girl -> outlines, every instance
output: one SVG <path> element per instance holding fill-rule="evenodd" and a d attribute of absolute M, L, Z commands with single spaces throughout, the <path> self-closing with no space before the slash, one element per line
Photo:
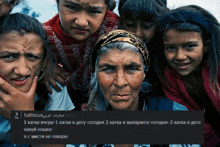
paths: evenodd
<path fill-rule="evenodd" d="M 220 40 L 220 25 L 214 16 L 199 6 L 191 5 L 189 6 L 181 7 L 171 11 L 161 19 L 159 26 L 161 40 L 157 43 L 160 45 L 156 48 L 158 51 L 155 62 L 156 69 L 160 78 L 163 82 L 163 90 L 168 98 L 184 105 L 190 110 L 199 110 L 205 112 L 204 131 L 204 146 L 214 146 L 220 142 L 220 132 L 219 128 L 220 120 L 220 75 L 219 71 L 220 53 L 220 48 L 219 44 Z"/>
<path fill-rule="evenodd" d="M 116 30 L 119 26 L 119 17 L 114 13 L 108 10 L 108 5 L 109 7 L 113 0 L 91 0 L 87 1 L 83 0 L 57 0 L 58 9 L 59 13 L 53 18 L 44 24 L 51 48 L 55 54 L 60 66 L 58 66 L 55 70 L 56 75 L 54 75 L 55 79 L 61 83 L 65 84 L 66 75 L 60 71 L 65 71 L 67 74 L 66 84 L 67 84 L 71 97 L 77 108 L 75 109 L 80 109 L 82 103 L 87 102 L 90 77 L 90 71 L 88 67 L 90 61 L 89 57 L 97 39 L 103 34 L 111 30 Z M 49 80 L 55 88 L 56 85 L 53 79 Z"/>
<path fill-rule="evenodd" d="M 30 146 L 28 145 L 12 145 L 10 140 L 11 136 L 11 130 L 10 126 L 11 118 L 11 111 L 22 110 L 26 110 L 30 111 L 35 110 L 71 110 L 75 108 L 68 94 L 66 86 L 59 86 L 62 88 L 62 92 L 57 92 L 52 89 L 54 91 L 52 95 L 48 94 L 44 85 L 44 82 L 48 79 L 51 74 L 52 69 L 52 62 L 49 49 L 47 43 L 47 37 L 43 27 L 40 22 L 35 19 L 24 14 L 15 13 L 8 16 L 4 22 L 0 30 L 0 100 L 0 146 L 6 147 L 15 146 Z"/>
<path fill-rule="evenodd" d="M 122 28 L 128 31 L 130 31 L 134 33 L 141 38 L 147 46 L 150 52 L 151 57 L 150 55 L 151 60 L 152 61 L 154 57 L 155 51 L 152 49 L 157 39 L 156 30 L 156 26 L 158 22 L 162 15 L 163 15 L 169 10 L 166 6 L 166 1 L 154 0 L 120 0 L 119 5 L 119 13 L 120 15 Z M 154 62 L 151 62 L 151 65 L 146 77 L 147 77 L 146 81 L 152 85 L 152 89 L 150 93 L 148 93 L 148 95 L 155 96 L 164 96 L 164 94 L 162 90 L 160 81 L 158 78 L 156 73 L 153 68 L 152 63 Z"/>

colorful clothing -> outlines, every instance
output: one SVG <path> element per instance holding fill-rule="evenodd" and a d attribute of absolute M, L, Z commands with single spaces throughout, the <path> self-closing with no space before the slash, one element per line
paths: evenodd
<path fill-rule="evenodd" d="M 60 24 L 60 19 L 58 14 L 54 17 L 48 21 L 44 23 L 44 25 L 48 38 L 50 45 L 51 50 L 54 52 L 58 62 L 62 64 L 68 77 L 67 80 L 67 87 L 72 87 L 71 91 L 72 90 L 75 90 L 84 91 L 83 93 L 87 98 L 88 88 L 89 90 L 90 76 L 90 72 L 89 67 L 90 61 L 90 57 L 92 50 L 95 45 L 96 42 L 101 35 L 115 29 L 119 28 L 120 24 L 119 17 L 114 13 L 108 10 L 107 11 L 100 27 L 94 34 L 85 40 L 81 41 L 78 41 L 74 39 L 69 35 L 65 34 L 61 29 Z"/>
<path fill-rule="evenodd" d="M 203 111 L 205 110 L 204 106 L 201 106 L 197 104 L 189 94 L 186 89 L 182 79 L 181 80 L 181 76 L 174 70 L 167 69 L 166 71 L 165 69 L 165 77 L 169 83 L 168 85 L 164 83 L 162 86 L 167 98 L 171 99 L 172 100 L 185 106 L 189 111 L 193 111 L 198 110 Z M 218 113 L 220 113 L 220 97 L 217 91 L 213 92 L 209 85 L 210 81 L 209 80 L 209 71 L 207 67 L 204 67 L 202 71 L 203 84 L 205 89 L 208 96 Z M 204 142 L 204 146 L 213 146 L 218 143 L 220 142 L 220 139 L 216 134 L 210 124 L 207 123 L 207 120 L 204 120 L 204 138 L 205 138 Z M 220 73 L 218 76 L 218 83 L 220 86 Z"/>
<path fill-rule="evenodd" d="M 71 110 L 75 108 L 75 107 L 71 101 L 70 97 L 69 96 L 67 91 L 67 87 L 65 85 L 64 87 L 57 83 L 61 88 L 62 90 L 61 92 L 57 92 L 56 90 L 51 87 L 53 93 L 51 96 L 49 93 L 49 98 L 47 103 L 44 109 L 44 111 L 55 110 L 60 110 L 58 111 L 65 110 Z M 10 130 L 11 130 L 10 122 L 4 118 L 0 116 L 0 146 L 7 147 L 11 147 L 9 146 L 16 147 L 26 147 L 30 145 L 12 145 L 10 140 L 11 136 Z M 35 94 L 35 103 L 38 99 L 38 96 L 39 95 Z"/>

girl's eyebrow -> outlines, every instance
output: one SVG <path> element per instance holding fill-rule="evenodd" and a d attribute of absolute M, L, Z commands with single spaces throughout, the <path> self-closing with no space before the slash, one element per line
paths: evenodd
<path fill-rule="evenodd" d="M 104 10 L 104 7 L 94 6 L 89 6 L 89 9 L 102 11 Z"/>
<path fill-rule="evenodd" d="M 197 41 L 187 41 L 189 42 L 177 43 L 182 45 L 193 44 L 197 44 L 199 42 Z M 163 42 L 164 46 L 172 45 L 176 45 L 177 44 L 169 43 L 164 43 Z"/>
<path fill-rule="evenodd" d="M 186 44 L 193 43 L 191 44 L 195 43 L 198 43 L 198 41 L 190 41 L 182 44 Z"/>
<path fill-rule="evenodd" d="M 67 4 L 76 6 L 80 7 L 81 5 L 77 3 L 70 0 L 64 0 L 64 3 Z"/>

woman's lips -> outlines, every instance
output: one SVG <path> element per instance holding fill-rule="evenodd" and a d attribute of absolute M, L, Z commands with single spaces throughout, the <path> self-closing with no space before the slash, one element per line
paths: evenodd
<path fill-rule="evenodd" d="M 24 78 L 17 78 L 13 79 L 14 84 L 17 86 L 21 86 L 25 84 L 27 80 L 27 77 L 22 77 Z"/>
<path fill-rule="evenodd" d="M 116 101 L 128 100 L 129 94 L 115 94 L 114 96 Z"/>

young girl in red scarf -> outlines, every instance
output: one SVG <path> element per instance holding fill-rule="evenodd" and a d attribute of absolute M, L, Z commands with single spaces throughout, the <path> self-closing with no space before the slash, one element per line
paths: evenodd
<path fill-rule="evenodd" d="M 120 27 L 119 18 L 115 13 L 108 10 L 108 6 L 110 6 L 113 0 L 57 0 L 58 9 L 59 13 L 53 17 L 53 18 L 46 22 L 44 24 L 50 45 L 51 50 L 55 53 L 56 58 L 58 62 L 58 66 L 54 70 L 54 78 L 50 79 L 50 83 L 58 90 L 60 89 L 56 84 L 55 80 L 63 84 L 67 84 L 69 93 L 77 109 L 81 109 L 81 104 L 86 103 L 88 98 L 88 93 L 90 78 L 90 73 L 89 66 L 90 60 L 89 58 L 92 50 L 98 38 L 103 34 L 116 29 Z"/>
<path fill-rule="evenodd" d="M 220 48 L 219 44 L 220 40 L 220 24 L 214 16 L 204 9 L 195 5 L 191 5 L 178 8 L 171 11 L 160 20 L 159 27 L 161 40 L 158 43 L 156 59 L 154 63 L 156 63 L 156 69 L 163 83 L 163 89 L 167 97 L 168 98 L 183 105 L 188 108 L 189 111 L 204 111 L 204 146 L 210 147 L 213 146 L 220 146 L 220 126 L 219 128 L 220 120 Z"/>

